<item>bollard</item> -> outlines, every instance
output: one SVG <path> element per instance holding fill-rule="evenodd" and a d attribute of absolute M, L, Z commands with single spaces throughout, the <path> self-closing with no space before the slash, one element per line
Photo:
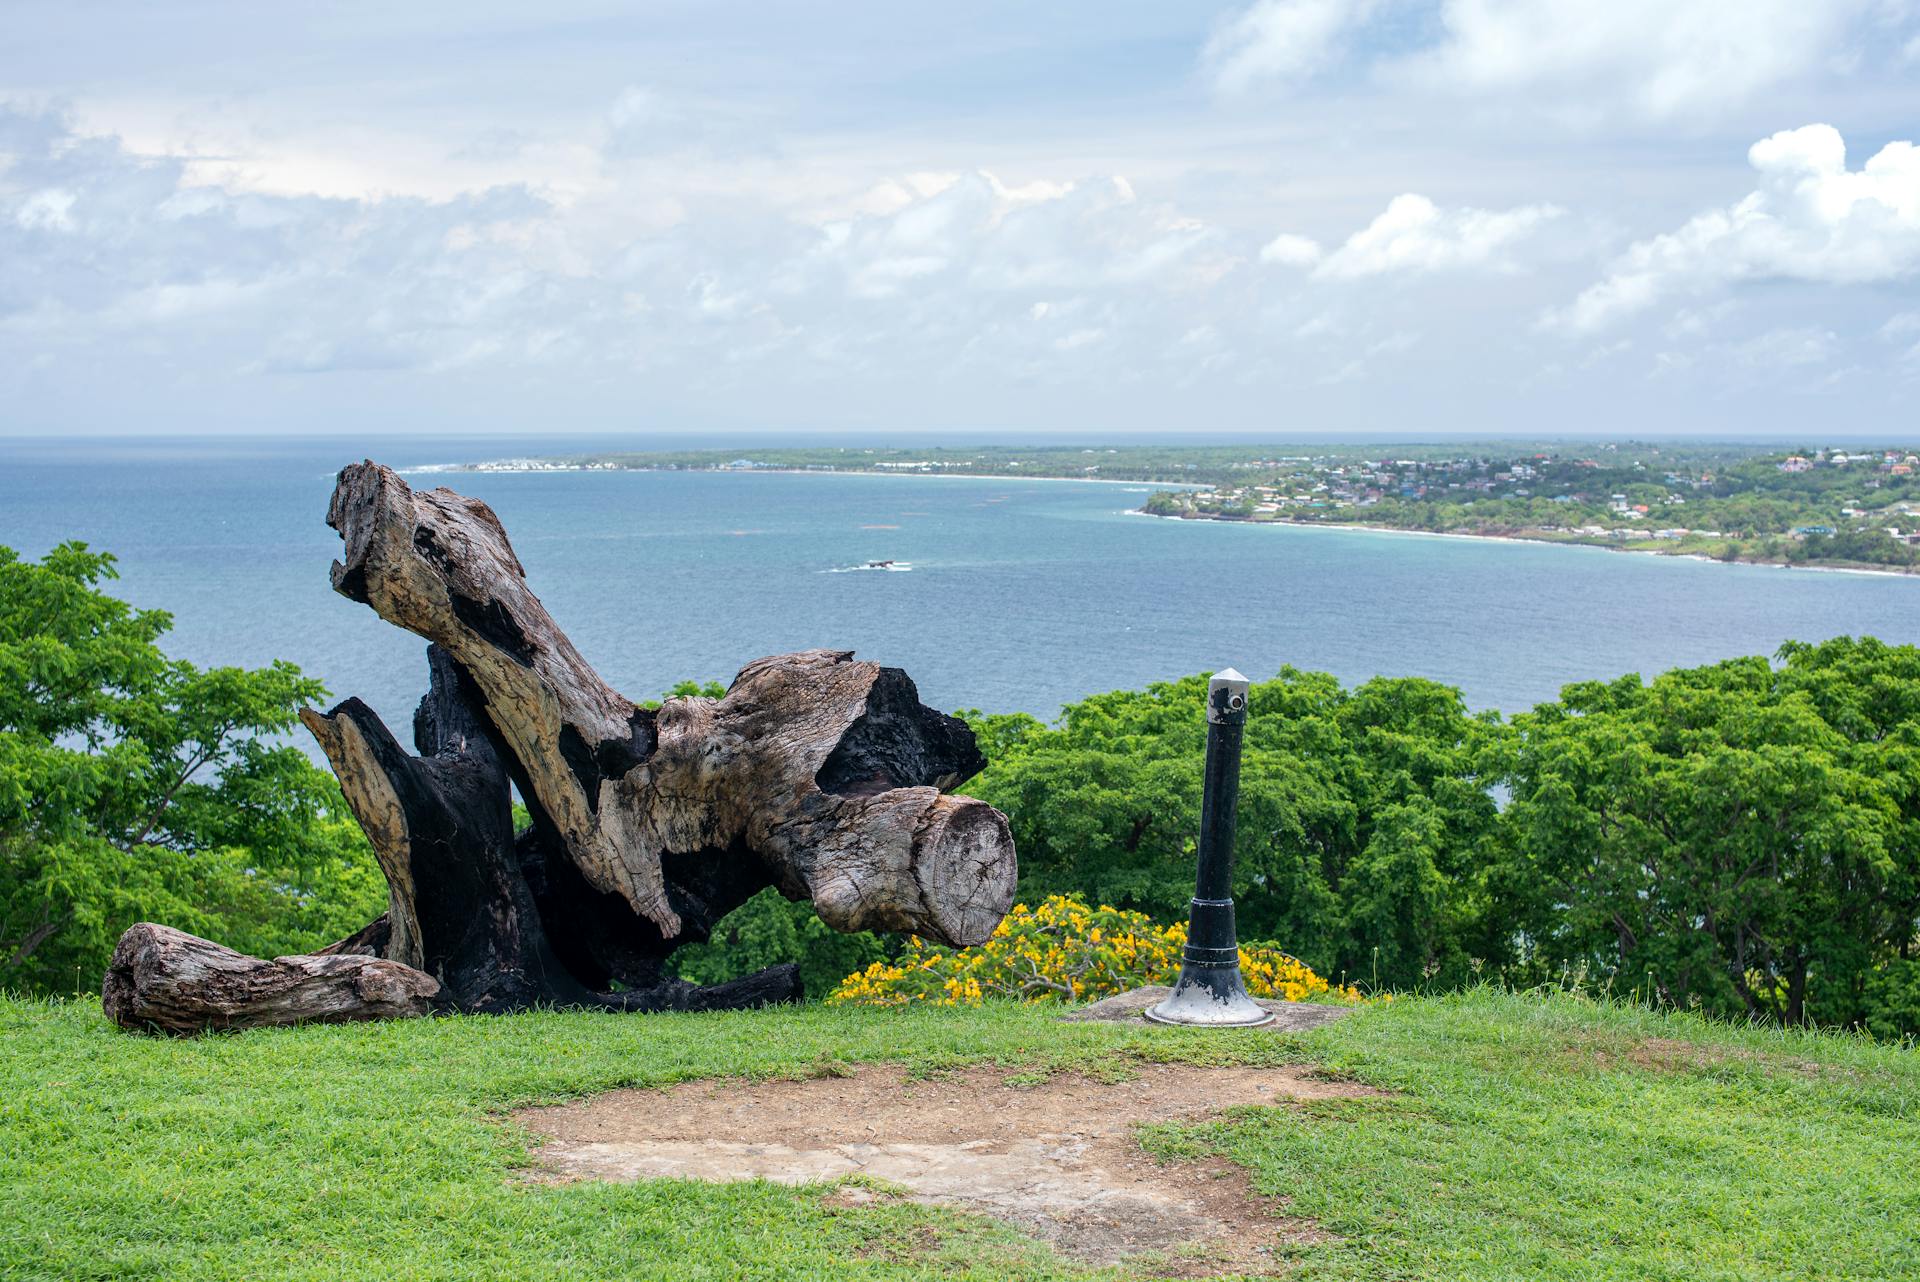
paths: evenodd
<path fill-rule="evenodd" d="M 1208 721 L 1196 893 L 1191 902 L 1189 927 L 1180 976 L 1170 996 L 1144 1013 L 1147 1019 L 1164 1024 L 1225 1027 L 1253 1027 L 1271 1022 L 1275 1016 L 1255 1003 L 1247 992 L 1240 969 L 1231 885 L 1240 762 L 1250 682 L 1231 667 L 1213 675 L 1208 688 Z"/>

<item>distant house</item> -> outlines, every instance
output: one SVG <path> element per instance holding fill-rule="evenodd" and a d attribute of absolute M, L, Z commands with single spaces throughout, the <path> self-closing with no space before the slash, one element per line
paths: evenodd
<path fill-rule="evenodd" d="M 1809 471 L 1813 466 L 1812 462 L 1802 456 L 1794 455 L 1786 458 L 1778 465 L 1778 469 L 1785 473 L 1801 473 Z"/>

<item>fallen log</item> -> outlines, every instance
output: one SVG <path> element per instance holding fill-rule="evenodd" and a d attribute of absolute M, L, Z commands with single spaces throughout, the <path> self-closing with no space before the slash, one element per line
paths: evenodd
<path fill-rule="evenodd" d="M 319 956 L 372 956 L 431 975 L 446 1009 L 493 1012 L 556 1004 L 636 1011 L 727 1008 L 798 998 L 798 974 L 791 965 L 705 990 L 668 977 L 664 964 L 678 946 L 707 939 L 723 916 L 769 885 L 812 906 L 835 929 L 903 931 L 962 946 L 985 941 L 1012 903 L 1016 859 L 1006 818 L 985 803 L 945 793 L 985 765 L 966 723 L 923 706 L 905 673 L 826 649 L 761 659 L 742 670 L 722 699 L 670 698 L 655 711 L 634 704 L 601 682 L 532 593 L 499 521 L 486 505 L 444 489 L 417 493 L 392 471 L 368 461 L 341 472 L 327 518 L 346 546 L 332 573 L 335 589 L 429 640 L 429 691 L 416 714 L 411 755 L 361 701 L 301 715 L 326 754 L 390 884 L 388 913 Z M 512 832 L 510 786 L 527 802 L 532 826 Z"/>
<path fill-rule="evenodd" d="M 297 955 L 263 961 L 163 925 L 140 923 L 125 932 L 117 945 L 103 984 L 103 1005 L 108 1016 L 121 1026 L 173 1033 L 195 1033 L 215 1029 L 424 1016 L 435 1009 L 442 987 L 431 975 L 392 960 L 356 955 Z"/>

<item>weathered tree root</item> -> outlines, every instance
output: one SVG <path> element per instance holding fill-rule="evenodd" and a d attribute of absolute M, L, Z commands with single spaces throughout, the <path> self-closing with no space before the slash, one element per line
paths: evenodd
<path fill-rule="evenodd" d="M 665 977 L 664 962 L 679 945 L 708 938 L 719 919 L 767 885 L 804 899 L 835 929 L 907 931 L 959 946 L 985 941 L 1011 905 L 1016 859 L 1005 816 L 980 801 L 944 794 L 985 765 L 966 724 L 921 705 L 906 674 L 824 649 L 762 659 L 743 669 L 722 699 L 670 699 L 656 711 L 637 707 L 599 680 L 529 590 L 499 521 L 484 504 L 443 489 L 418 494 L 389 469 L 367 462 L 343 470 L 327 517 L 347 546 L 332 575 L 337 590 L 429 640 L 430 688 L 415 717 L 413 756 L 360 700 L 301 716 L 327 755 L 390 883 L 388 913 L 315 957 L 250 962 L 336 977 L 331 963 L 369 955 L 435 985 L 428 1008 L 493 1012 L 548 1005 L 637 1010 L 722 1009 L 798 998 L 798 974 L 791 965 L 705 989 Z M 165 1001 L 145 1001 L 140 970 L 115 960 L 108 1010 L 122 1022 L 173 1029 L 424 1013 L 413 1009 L 305 1015 L 303 1001 L 241 1003 L 210 987 L 196 1015 L 190 979 L 168 978 Z M 526 801 L 534 823 L 517 836 L 512 829 L 509 783 Z M 345 1012 L 351 1005 L 332 990 L 314 1008 Z M 167 1020 L 138 1013 L 163 1007 Z"/>

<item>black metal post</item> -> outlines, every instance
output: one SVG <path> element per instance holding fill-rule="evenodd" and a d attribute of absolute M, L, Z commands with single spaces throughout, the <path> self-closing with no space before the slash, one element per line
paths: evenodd
<path fill-rule="evenodd" d="M 1212 676 L 1208 691 L 1208 721 L 1196 893 L 1191 902 L 1189 927 L 1180 976 L 1170 996 L 1144 1013 L 1149 1020 L 1167 1024 L 1244 1027 L 1270 1023 L 1275 1016 L 1255 1003 L 1246 990 L 1239 965 L 1235 917 L 1231 888 L 1240 764 L 1250 682 L 1231 667 Z"/>

